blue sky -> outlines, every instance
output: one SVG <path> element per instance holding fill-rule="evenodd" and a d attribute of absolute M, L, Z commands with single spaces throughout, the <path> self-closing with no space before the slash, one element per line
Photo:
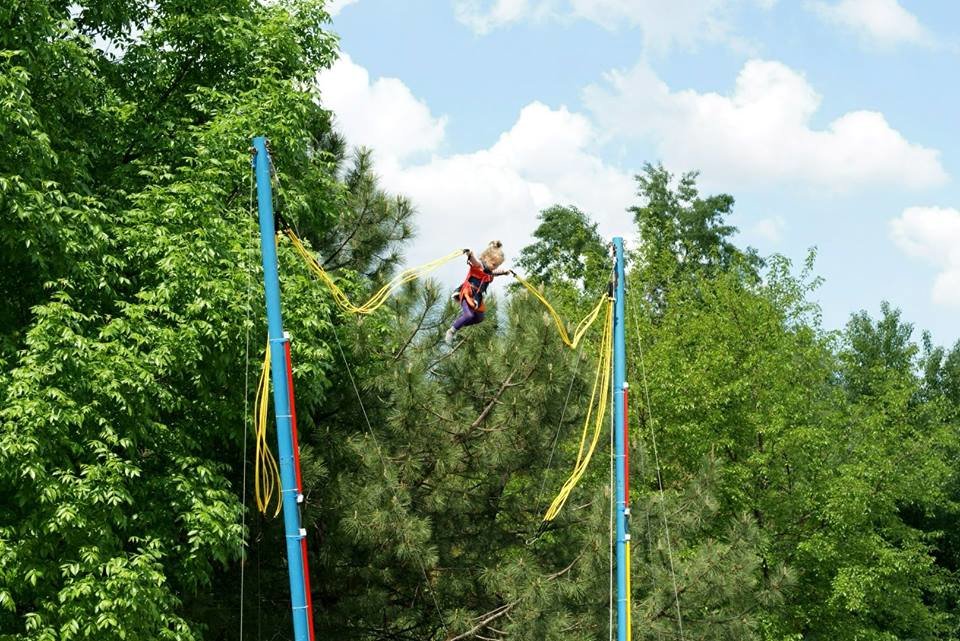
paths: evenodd
<path fill-rule="evenodd" d="M 956 81 L 960 50 L 960 2 L 894 0 L 373 0 L 337 0 L 332 4 L 333 28 L 341 37 L 342 60 L 318 79 L 323 99 L 352 143 L 372 146 L 385 187 L 410 196 L 418 206 L 419 238 L 410 251 L 410 262 L 425 261 L 458 246 L 479 246 L 496 237 L 517 250 L 528 242 L 539 209 L 556 202 L 578 205 L 594 217 L 605 235 L 634 233 L 625 208 L 635 203 L 632 176 L 647 162 L 662 162 L 672 171 L 700 170 L 702 191 L 731 193 L 738 201 L 731 223 L 741 228 L 739 242 L 757 247 L 762 254 L 782 253 L 800 264 L 811 246 L 818 247 L 817 273 L 826 279 L 818 294 L 825 328 L 841 328 L 851 313 L 863 309 L 875 314 L 884 299 L 903 309 L 905 318 L 945 345 L 960 339 L 960 134 L 957 130 L 960 94 Z M 457 281 L 453 271 L 440 276 Z"/>

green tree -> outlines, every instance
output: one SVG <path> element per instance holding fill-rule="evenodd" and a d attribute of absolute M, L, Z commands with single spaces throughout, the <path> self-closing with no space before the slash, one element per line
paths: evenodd
<path fill-rule="evenodd" d="M 630 208 L 641 240 L 638 256 L 642 272 L 639 279 L 643 293 L 662 306 L 672 284 L 685 279 L 709 278 L 718 273 L 736 268 L 747 278 L 755 279 L 762 261 L 752 249 L 740 250 L 730 240 L 737 229 L 725 220 L 733 211 L 734 200 L 731 195 L 723 194 L 702 198 L 696 185 L 697 172 L 684 173 L 674 185 L 674 176 L 661 166 L 647 163 L 642 174 L 636 176 L 641 204 Z"/>
<path fill-rule="evenodd" d="M 568 439 L 562 446 L 570 463 L 570 432 L 582 420 L 590 366 L 586 361 L 572 382 L 570 364 L 577 354 L 564 350 L 551 325 L 542 321 L 542 307 L 531 297 L 520 293 L 508 303 L 504 326 L 497 327 L 496 299 L 489 299 L 491 320 L 474 327 L 452 354 L 440 351 L 442 333 L 455 311 L 431 284 L 392 300 L 385 334 L 365 337 L 367 325 L 342 328 L 352 334 L 351 344 L 376 362 L 357 381 L 364 407 L 358 407 L 351 388 L 336 414 L 325 419 L 317 433 L 339 434 L 345 457 L 328 490 L 323 538 L 335 544 L 318 559 L 319 599 L 327 606 L 318 613 L 318 630 L 344 638 L 448 638 L 465 633 L 493 634 L 491 627 L 518 638 L 592 638 L 605 624 L 605 611 L 594 608 L 599 592 L 584 599 L 580 581 L 597 573 L 593 557 L 606 558 L 603 501 L 593 501 L 590 508 L 533 546 L 526 545 L 536 531 L 550 497 L 569 470 L 558 461 L 543 490 L 545 466 L 559 422 Z M 584 527 L 584 516 L 602 528 Z M 569 385 L 573 399 L 563 407 Z M 364 413 L 369 417 L 373 430 L 367 431 Z"/>
<path fill-rule="evenodd" d="M 577 208 L 556 205 L 543 210 L 538 215 L 540 223 L 534 233 L 534 242 L 521 250 L 517 265 L 542 283 L 557 287 L 565 284 L 576 289 L 592 293 L 604 285 L 609 278 L 609 254 L 598 232 L 596 223 L 590 221 L 589 216 Z"/>
<path fill-rule="evenodd" d="M 960 407 L 960 342 L 954 344 L 952 348 L 948 350 L 940 346 L 934 346 L 930 336 L 926 333 L 923 337 L 924 346 L 922 359 L 924 384 L 927 394 L 932 397 L 939 397 L 946 401 L 952 409 L 954 418 Z"/>
<path fill-rule="evenodd" d="M 932 546 L 936 534 L 916 525 L 908 511 L 928 512 L 943 504 L 955 434 L 937 418 L 935 408 L 917 403 L 918 381 L 912 369 L 916 348 L 905 341 L 909 333 L 892 314 L 876 324 L 859 315 L 850 323 L 845 346 L 837 351 L 832 337 L 817 328 L 818 310 L 807 302 L 807 291 L 816 282 L 791 276 L 787 262 L 774 258 L 760 284 L 745 282 L 737 269 L 702 281 L 676 284 L 668 293 L 662 313 L 652 309 L 637 316 L 643 341 L 667 487 L 678 488 L 707 455 L 719 456 L 716 525 L 730 527 L 746 513 L 755 525 L 756 574 L 753 601 L 757 635 L 771 639 L 804 638 L 858 639 L 941 638 L 949 631 L 948 611 L 939 604 L 951 584 L 936 566 Z M 701 607 L 684 593 L 681 608 L 696 611 Z M 857 381 L 849 390 L 837 381 Z"/>
<path fill-rule="evenodd" d="M 881 318 L 875 323 L 865 311 L 854 314 L 848 323 L 845 335 L 847 346 L 840 354 L 842 362 L 843 385 L 854 399 L 882 393 L 885 384 L 896 378 L 900 384 L 915 387 L 913 366 L 918 354 L 918 347 L 911 342 L 913 326 L 902 321 L 900 311 L 883 302 L 881 306 Z"/>
<path fill-rule="evenodd" d="M 305 83 L 334 58 L 334 39 L 322 28 L 326 17 L 321 3 L 192 2 L 55 4 L 27 1 L 0 8 L 0 132 L 0 208 L 2 292 L 9 302 L 0 351 L 0 632 L 10 639 L 188 639 L 201 637 L 203 625 L 192 604 L 208 590 L 217 567 L 240 555 L 239 447 L 243 418 L 244 325 L 260 327 L 257 302 L 255 225 L 248 206 L 250 134 L 259 131 L 273 139 L 277 163 L 299 179 L 288 189 L 289 215 L 305 227 L 329 225 L 330 208 L 317 206 L 341 198 L 328 160 L 302 143 L 325 118 Z M 329 307 L 305 277 L 287 279 L 294 319 L 322 315 Z M 306 322 L 292 325 L 308 346 L 309 362 L 323 362 L 328 325 Z M 320 395 L 326 382 L 320 367 L 305 395 Z"/>
<path fill-rule="evenodd" d="M 364 273 L 375 282 L 389 275 L 400 263 L 402 246 L 413 237 L 412 219 L 415 211 L 411 202 L 402 195 L 390 195 L 380 188 L 373 168 L 372 150 L 361 148 L 354 152 L 351 165 L 345 174 L 346 199 L 337 221 L 320 241 L 320 246 L 326 249 L 322 255 L 324 268 L 329 271 L 347 267 Z"/>

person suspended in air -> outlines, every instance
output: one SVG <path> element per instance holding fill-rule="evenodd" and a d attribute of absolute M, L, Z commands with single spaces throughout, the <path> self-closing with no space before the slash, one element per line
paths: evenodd
<path fill-rule="evenodd" d="M 478 258 L 473 253 L 470 249 L 464 249 L 468 261 L 469 269 L 466 279 L 454 295 L 454 299 L 459 301 L 462 312 L 445 334 L 445 340 L 448 345 L 452 343 L 455 335 L 461 328 L 483 322 L 485 315 L 485 306 L 483 302 L 483 298 L 489 283 L 493 281 L 494 277 L 513 273 L 511 269 L 498 270 L 504 261 L 504 254 L 502 250 L 502 243 L 498 240 L 490 242 Z"/>

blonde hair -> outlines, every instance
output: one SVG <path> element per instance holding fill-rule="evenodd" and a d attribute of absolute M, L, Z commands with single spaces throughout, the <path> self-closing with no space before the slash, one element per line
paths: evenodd
<path fill-rule="evenodd" d="M 479 258 L 486 267 L 492 270 L 498 268 L 504 261 L 504 254 L 502 250 L 502 243 L 498 239 L 490 242 L 481 254 Z"/>

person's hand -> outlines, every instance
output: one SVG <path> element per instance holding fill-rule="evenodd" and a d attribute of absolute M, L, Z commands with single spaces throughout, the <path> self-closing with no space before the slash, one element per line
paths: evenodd
<path fill-rule="evenodd" d="M 468 255 L 472 252 L 471 251 L 469 248 L 465 248 L 461 250 L 463 254 Z"/>

